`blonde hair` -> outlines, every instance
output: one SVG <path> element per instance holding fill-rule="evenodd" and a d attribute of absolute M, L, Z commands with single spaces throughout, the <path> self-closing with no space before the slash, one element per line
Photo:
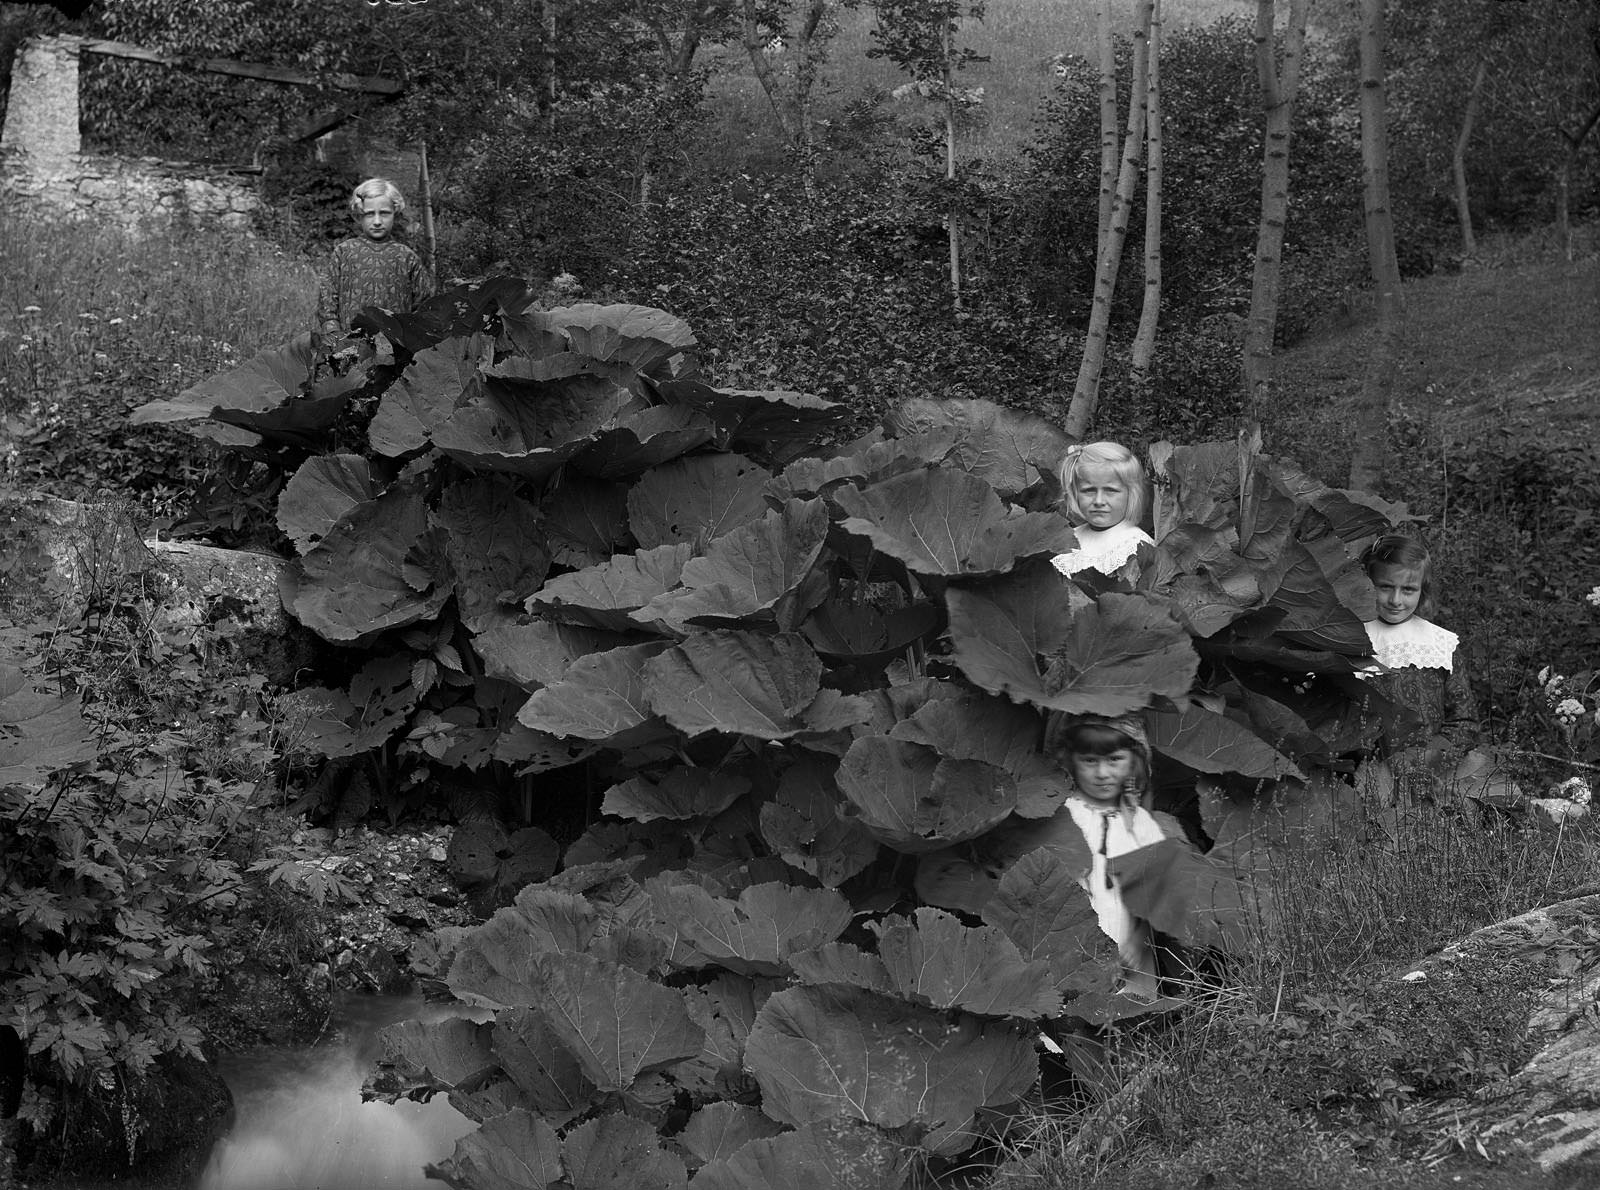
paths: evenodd
<path fill-rule="evenodd" d="M 1101 441 L 1069 447 L 1056 472 L 1062 489 L 1062 501 L 1071 516 L 1081 522 L 1087 519 L 1078 501 L 1074 481 L 1079 470 L 1085 466 L 1107 467 L 1127 486 L 1129 495 L 1126 521 L 1137 526 L 1144 519 L 1150 503 L 1149 484 L 1142 464 L 1128 448 L 1116 442 Z"/>
<path fill-rule="evenodd" d="M 380 177 L 373 177 L 362 182 L 353 190 L 349 202 L 349 208 L 353 216 L 359 219 L 363 213 L 363 202 L 368 199 L 388 198 L 391 202 L 397 217 L 405 210 L 406 204 L 404 196 L 398 187 L 390 180 Z"/>

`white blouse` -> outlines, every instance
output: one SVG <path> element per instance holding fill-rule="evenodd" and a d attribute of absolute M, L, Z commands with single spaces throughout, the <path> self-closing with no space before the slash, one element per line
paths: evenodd
<path fill-rule="evenodd" d="M 1107 576 L 1113 576 L 1134 555 L 1141 544 L 1154 544 L 1153 539 L 1135 524 L 1125 520 L 1104 530 L 1093 529 L 1086 525 L 1074 526 L 1079 548 L 1053 557 L 1052 564 L 1064 575 L 1069 576 L 1086 569 L 1093 569 Z"/>
<path fill-rule="evenodd" d="M 1414 616 L 1393 626 L 1380 620 L 1366 622 L 1365 627 L 1377 662 L 1390 669 L 1403 667 L 1436 668 L 1451 672 L 1453 659 L 1459 640 L 1458 635 L 1418 616 Z"/>
<path fill-rule="evenodd" d="M 1091 871 L 1079 882 L 1088 895 L 1101 930 L 1116 943 L 1126 979 L 1123 990 L 1150 1001 L 1158 996 L 1154 954 L 1147 925 L 1137 919 L 1123 900 L 1121 887 L 1109 873 L 1110 859 L 1156 843 L 1167 837 L 1156 819 L 1143 807 L 1119 803 L 1104 805 L 1073 795 L 1064 803 L 1085 840 L 1091 855 Z"/>

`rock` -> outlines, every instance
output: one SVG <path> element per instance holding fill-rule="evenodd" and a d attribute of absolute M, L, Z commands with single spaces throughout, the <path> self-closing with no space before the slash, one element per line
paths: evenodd
<path fill-rule="evenodd" d="M 1522 1148 L 1543 1171 L 1593 1176 L 1600 1185 L 1600 1023 L 1593 1010 L 1600 992 L 1600 893 L 1572 898 L 1481 929 L 1420 964 L 1418 970 L 1431 971 L 1469 963 L 1502 965 L 1532 959 L 1536 970 L 1552 976 L 1534 989 L 1535 1005 L 1526 1025 L 1537 1052 L 1519 1070 L 1468 1101 L 1449 1100 L 1436 1109 L 1442 1118 L 1472 1124 L 1481 1139 Z"/>

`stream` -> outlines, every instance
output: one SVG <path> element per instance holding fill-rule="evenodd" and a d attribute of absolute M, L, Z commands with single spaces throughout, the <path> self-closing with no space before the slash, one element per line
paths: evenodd
<path fill-rule="evenodd" d="M 426 1104 L 361 1102 L 360 1089 L 370 1064 L 381 1050 L 377 1034 L 386 1025 L 409 1018 L 438 1019 L 451 1014 L 445 1006 L 425 1005 L 419 996 L 348 995 L 338 1002 L 323 1039 L 309 1048 L 255 1050 L 222 1056 L 217 1066 L 235 1098 L 234 1126 L 215 1145 L 196 1190 L 438 1190 L 442 1183 L 424 1178 L 423 1166 L 450 1156 L 456 1139 L 476 1127 L 439 1096 Z"/>

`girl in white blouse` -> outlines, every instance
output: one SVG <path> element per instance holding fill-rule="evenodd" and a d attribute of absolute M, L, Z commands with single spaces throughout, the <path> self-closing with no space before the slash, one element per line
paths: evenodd
<path fill-rule="evenodd" d="M 1077 549 L 1053 557 L 1052 562 L 1063 575 L 1071 576 L 1087 570 L 1132 583 L 1137 581 L 1139 569 L 1136 555 L 1140 545 L 1153 545 L 1153 539 L 1139 526 L 1149 506 L 1149 484 L 1140 461 L 1127 447 L 1115 442 L 1104 441 L 1070 447 L 1058 468 L 1064 506 L 1073 523 L 1078 542 Z"/>

